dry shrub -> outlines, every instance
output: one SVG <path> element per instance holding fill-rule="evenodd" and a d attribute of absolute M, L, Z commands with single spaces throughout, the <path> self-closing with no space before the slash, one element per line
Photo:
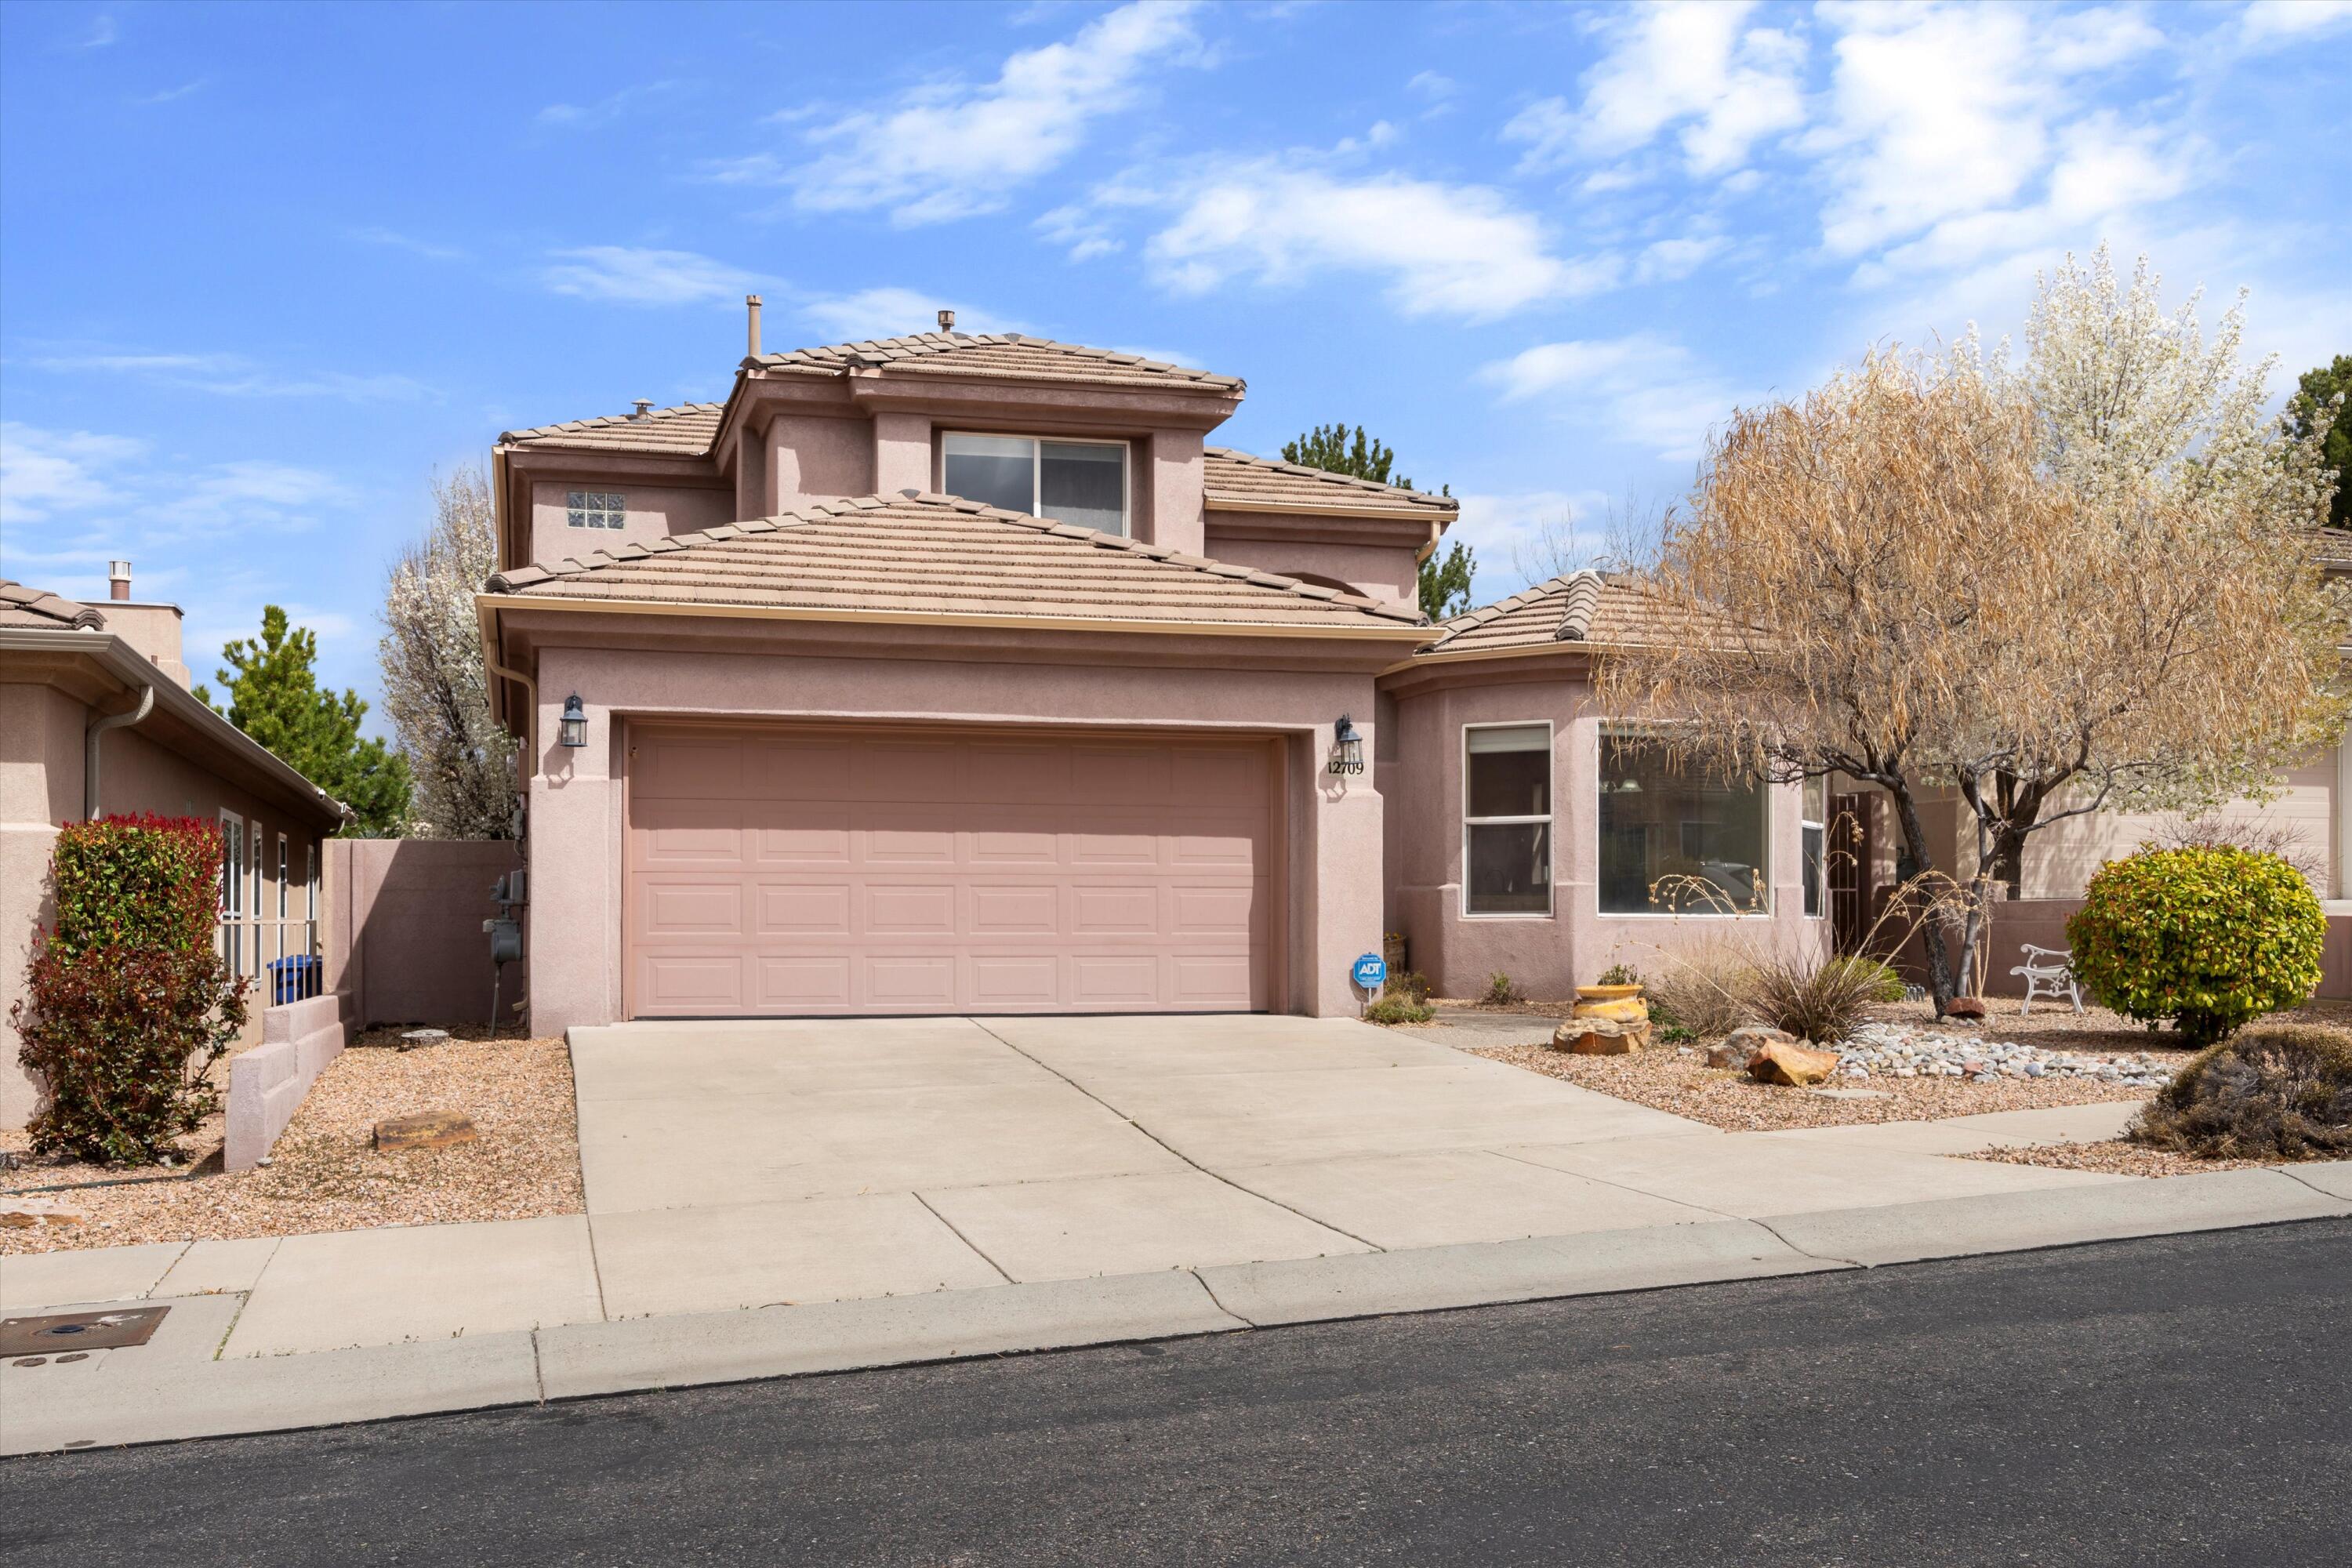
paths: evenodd
<path fill-rule="evenodd" d="M 1836 955 L 1819 961 L 1802 953 L 1768 952 L 1752 961 L 1748 998 L 1755 1012 L 1774 1026 L 1814 1043 L 1833 1043 L 1843 1040 L 1864 1020 L 1872 1006 L 1902 1000 L 1905 990 L 1901 977 L 1885 963 L 1864 956 Z"/>
<path fill-rule="evenodd" d="M 2193 1058 L 2142 1113 L 2126 1136 L 2137 1143 L 2211 1158 L 2273 1160 L 2341 1159 L 2352 1155 L 2352 1033 L 2313 1026 L 2271 1025 L 2250 1028 Z"/>
<path fill-rule="evenodd" d="M 1641 976 L 1653 1019 L 1662 1029 L 1685 1031 L 1695 1038 L 1717 1037 L 1753 1020 L 1754 964 L 1749 956 L 1726 942 L 1713 942 L 1680 952 L 1664 952 L 1654 975 Z"/>

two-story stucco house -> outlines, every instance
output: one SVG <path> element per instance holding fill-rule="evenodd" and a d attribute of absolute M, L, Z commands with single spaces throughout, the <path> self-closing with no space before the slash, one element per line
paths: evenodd
<path fill-rule="evenodd" d="M 1627 939 L 1675 941 L 1648 888 L 1678 868 L 1739 889 L 1751 921 L 1820 941 L 1820 875 L 1809 877 L 1801 791 L 1732 789 L 1662 775 L 1654 758 L 1618 744 L 1587 697 L 1592 649 L 1646 629 L 1636 597 L 1583 574 L 1435 627 L 1415 607 L 1417 566 L 1456 515 L 1453 500 L 1255 458 L 1209 443 L 1245 394 L 1240 379 L 1029 337 L 956 332 L 766 353 L 753 339 L 726 399 L 508 433 L 493 456 L 502 568 L 478 602 L 497 706 L 527 744 L 532 1005 L 541 1029 L 635 1017 L 966 1012 L 1239 1010 L 1354 1014 L 1350 962 L 1398 930 L 1442 991 L 1476 988 L 1493 968 L 1552 995 L 1612 963 Z"/>

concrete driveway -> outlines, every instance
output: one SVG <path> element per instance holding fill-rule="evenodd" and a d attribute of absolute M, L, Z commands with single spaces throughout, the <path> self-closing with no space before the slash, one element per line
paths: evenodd
<path fill-rule="evenodd" d="M 1224 1016 L 635 1024 L 572 1033 L 595 1274 L 606 1318 L 731 1309 L 1711 1221 L 1750 1215 L 1967 1195 L 2106 1178 L 1885 1149 L 1738 1136 L 1414 1037 L 1348 1021 Z"/>

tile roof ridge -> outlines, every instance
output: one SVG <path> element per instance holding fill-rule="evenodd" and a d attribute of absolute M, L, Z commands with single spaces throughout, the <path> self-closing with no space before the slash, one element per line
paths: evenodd
<path fill-rule="evenodd" d="M 689 414 L 720 413 L 724 408 L 724 403 L 691 402 L 662 408 L 649 409 L 642 416 L 632 413 L 591 416 L 539 426 L 503 431 L 498 438 L 501 442 L 620 425 L 643 425 L 664 417 Z"/>
<path fill-rule="evenodd" d="M 890 358 L 946 355 L 974 347 L 1014 346 L 1107 362 L 1202 385 L 1245 386 L 1243 378 L 1159 360 L 1124 351 L 1074 343 L 1020 332 L 978 333 L 933 331 L 844 343 L 816 345 L 763 353 L 757 362 L 762 365 L 811 364 L 845 365 L 858 363 L 887 363 Z"/>
<path fill-rule="evenodd" d="M 26 613 L 50 620 L 68 629 L 102 629 L 105 624 L 104 614 L 93 606 L 66 598 L 51 591 L 35 588 L 14 580 L 0 578 L 0 603 L 16 607 Z"/>
<path fill-rule="evenodd" d="M 1138 554 L 1204 575 L 1245 582 L 1255 586 L 1415 625 L 1428 624 L 1421 611 L 1236 564 L 1224 563 L 1098 530 L 1013 511 L 943 493 L 907 489 L 893 496 L 874 495 L 813 503 L 749 521 L 723 523 L 646 543 L 644 552 L 665 552 L 837 517 L 907 506 L 951 512 L 1088 545 Z M 558 578 L 583 575 L 641 557 L 615 556 L 600 548 L 583 558 L 534 563 L 493 574 L 485 584 L 488 592 L 507 593 Z"/>
<path fill-rule="evenodd" d="M 1557 594 L 1574 594 L 1588 578 L 1592 604 L 1583 608 L 1581 625 L 1589 631 L 1591 617 L 1604 580 L 1595 568 L 1580 568 L 1556 576 L 1493 603 L 1467 610 L 1441 623 L 1446 633 L 1433 647 L 1440 647 L 1459 635 L 1483 626 L 1509 612 L 1534 605 Z M 1564 615 L 1560 628 L 1565 629 L 1570 618 Z"/>
<path fill-rule="evenodd" d="M 1433 508 L 1459 511 L 1459 499 L 1370 479 L 1245 452 L 1236 448 L 1203 445 L 1204 455 L 1347 487 L 1362 489 L 1426 503 Z"/>

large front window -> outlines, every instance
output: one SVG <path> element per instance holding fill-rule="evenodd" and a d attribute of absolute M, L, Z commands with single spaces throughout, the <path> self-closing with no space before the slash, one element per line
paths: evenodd
<path fill-rule="evenodd" d="M 1084 442 L 991 435 L 948 434 L 942 443 L 942 487 L 948 493 L 1015 511 L 1118 534 L 1128 533 L 1127 444 Z"/>
<path fill-rule="evenodd" d="M 1599 799 L 1599 907 L 1601 913 L 1761 913 L 1768 910 L 1766 795 L 1759 785 L 1727 783 L 1691 765 L 1678 766 L 1664 747 L 1635 733 L 1604 734 L 1601 742 Z"/>
<path fill-rule="evenodd" d="M 1551 728 L 1542 723 L 1465 727 L 1465 911 L 1470 915 L 1549 915 L 1551 911 Z"/>

